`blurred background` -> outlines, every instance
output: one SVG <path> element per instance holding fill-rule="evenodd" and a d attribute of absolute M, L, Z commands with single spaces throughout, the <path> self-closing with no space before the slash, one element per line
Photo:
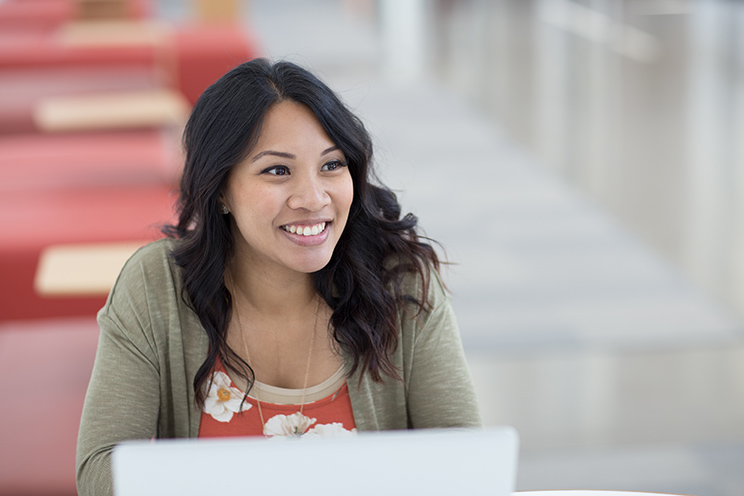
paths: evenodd
<path fill-rule="evenodd" d="M 445 271 L 486 423 L 515 425 L 522 439 L 517 489 L 618 489 L 714 496 L 741 495 L 744 483 L 744 139 L 744 3 L 736 0 L 230 0 L 220 1 L 0 0 L 0 271 L 0 372 L 4 373 L 0 453 L 0 494 L 74 494 L 74 438 L 96 341 L 95 316 L 122 262 L 137 246 L 159 236 L 157 227 L 172 218 L 173 190 L 180 166 L 179 136 L 190 107 L 202 89 L 239 61 L 258 56 L 290 60 L 311 69 L 329 83 L 364 121 L 375 140 L 376 165 L 381 179 L 397 191 L 405 210 L 416 213 L 426 234 L 441 242 L 451 264 Z M 55 413 L 35 407 L 41 398 Z"/>

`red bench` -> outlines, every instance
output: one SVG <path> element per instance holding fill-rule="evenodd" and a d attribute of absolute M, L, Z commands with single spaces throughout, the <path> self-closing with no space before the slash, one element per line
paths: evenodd
<path fill-rule="evenodd" d="M 16 30 L 33 31 L 48 31 L 58 27 L 62 24 L 74 20 L 84 13 L 79 10 L 78 0 L 3 0 L 0 4 L 0 31 Z M 124 6 L 124 16 L 130 18 L 141 18 L 149 15 L 151 9 L 150 0 L 128 0 Z"/>
<path fill-rule="evenodd" d="M 173 131 L 154 129 L 141 130 L 86 132 L 77 133 L 0 135 L 0 194 L 16 191 L 24 191 L 30 194 L 41 194 L 48 189 L 134 185 L 174 185 L 182 164 L 178 138 Z"/>
<path fill-rule="evenodd" d="M 19 69 L 6 69 L 0 71 L 0 133 L 24 133 L 41 131 L 35 118 L 35 113 L 41 103 L 50 98 L 79 95 L 114 93 L 128 91 L 143 91 L 163 87 L 164 79 L 156 67 L 107 64 L 102 66 L 54 68 L 39 67 Z"/>
<path fill-rule="evenodd" d="M 52 31 L 48 33 L 20 32 L 0 32 L 0 70 L 25 70 L 43 67 L 47 69 L 68 69 L 72 67 L 125 66 L 138 73 L 156 66 L 193 104 L 205 88 L 234 66 L 256 56 L 257 50 L 240 25 L 233 23 L 180 26 L 175 29 L 152 27 L 147 35 L 148 27 L 133 25 L 131 39 L 120 43 L 106 43 L 106 32 L 100 35 L 70 28 L 65 32 Z M 122 36 L 127 39 L 125 31 Z"/>
<path fill-rule="evenodd" d="M 77 436 L 84 398 L 92 369 L 98 338 L 98 326 L 93 318 L 0 324 L 0 394 L 3 399 L 3 407 L 0 413 L 0 494 L 19 496 L 73 496 L 77 494 L 75 484 L 75 455 Z"/>
<path fill-rule="evenodd" d="M 161 236 L 159 229 L 163 223 L 173 221 L 174 198 L 172 188 L 166 185 L 130 185 L 121 187 L 52 189 L 34 192 L 33 196 L 26 191 L 3 191 L 0 202 L 0 260 L 0 321 L 22 319 L 67 316 L 94 315 L 105 301 L 105 295 L 94 297 L 44 297 L 37 294 L 34 288 L 34 280 L 40 255 L 45 247 L 58 244 L 108 242 L 155 239 Z"/>

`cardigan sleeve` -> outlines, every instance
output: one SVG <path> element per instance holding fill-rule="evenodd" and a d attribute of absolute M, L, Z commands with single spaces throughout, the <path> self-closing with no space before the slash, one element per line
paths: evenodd
<path fill-rule="evenodd" d="M 100 337 L 95 362 L 84 405 L 78 438 L 77 455 L 77 482 L 79 495 L 112 495 L 111 453 L 115 445 L 123 440 L 140 439 L 149 439 L 156 435 L 160 403 L 159 372 L 156 348 L 149 333 L 150 327 L 146 304 L 146 287 L 137 273 L 144 268 L 130 263 L 121 274 L 105 306 L 99 314 Z"/>
<path fill-rule="evenodd" d="M 98 316 L 101 333 L 93 372 L 86 397 L 78 439 L 77 464 L 78 491 L 82 495 L 111 493 L 112 478 L 110 459 L 114 445 L 125 440 L 160 438 L 182 438 L 198 436 L 201 413 L 194 399 L 194 379 L 208 352 L 208 338 L 198 319 L 183 296 L 180 270 L 169 256 L 177 241 L 166 238 L 152 243 L 138 250 L 123 268 L 106 304 Z"/>
<path fill-rule="evenodd" d="M 410 428 L 460 427 L 476 427 L 482 425 L 479 407 L 463 349 L 457 323 L 449 299 L 437 275 L 433 274 L 429 290 L 430 309 L 421 313 L 408 315 L 407 325 L 413 328 L 409 329 L 411 346 L 407 355 L 406 373 L 407 405 Z"/>

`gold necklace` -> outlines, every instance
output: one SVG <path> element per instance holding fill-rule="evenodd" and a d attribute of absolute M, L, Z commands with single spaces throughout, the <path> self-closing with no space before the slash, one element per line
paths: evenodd
<path fill-rule="evenodd" d="M 315 337 L 317 330 L 318 315 L 320 308 L 320 298 L 316 296 L 317 300 L 313 329 L 310 342 L 303 385 L 299 414 L 303 415 L 307 387 L 309 378 L 309 374 Z M 242 342 L 246 355 L 249 366 L 251 362 L 250 355 L 243 328 L 237 303 L 235 301 L 234 305 Z M 260 400 L 256 394 L 255 398 L 257 405 L 262 428 L 262 432 L 266 437 L 265 430 L 265 423 Z M 255 375 L 254 377 L 254 385 L 255 383 Z M 275 340 L 276 343 L 276 335 Z"/>

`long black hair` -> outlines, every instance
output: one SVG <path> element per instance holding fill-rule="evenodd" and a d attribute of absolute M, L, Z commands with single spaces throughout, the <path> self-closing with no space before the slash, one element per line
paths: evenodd
<path fill-rule="evenodd" d="M 184 132 L 185 166 L 180 187 L 178 224 L 164 228 L 167 235 L 181 239 L 172 253 L 176 264 L 183 268 L 184 296 L 206 330 L 210 345 L 207 358 L 198 371 L 194 381 L 197 402 L 201 405 L 204 400 L 203 386 L 215 368 L 217 359 L 252 385 L 254 379 L 253 370 L 227 345 L 226 336 L 232 308 L 232 296 L 225 283 L 225 270 L 233 255 L 234 243 L 230 227 L 230 216 L 220 213 L 219 199 L 231 169 L 248 155 L 258 139 L 264 117 L 271 106 L 283 100 L 306 105 L 314 114 L 332 141 L 345 155 L 354 186 L 354 194 L 347 223 L 328 265 L 312 275 L 316 290 L 333 311 L 331 321 L 335 342 L 343 353 L 353 359 L 349 376 L 359 369 L 378 382 L 385 376 L 401 379 L 391 357 L 398 344 L 397 318 L 404 306 L 413 303 L 419 311 L 425 308 L 431 270 L 438 270 L 440 262 L 433 248 L 416 234 L 417 218 L 411 214 L 401 217 L 401 208 L 394 193 L 371 178 L 372 141 L 362 122 L 346 107 L 332 90 L 307 70 L 288 62 L 271 63 L 264 59 L 255 59 L 234 68 L 206 90 L 196 102 Z M 405 294 L 402 285 L 404 275 L 414 273 L 421 279 L 423 290 L 419 295 Z"/>

